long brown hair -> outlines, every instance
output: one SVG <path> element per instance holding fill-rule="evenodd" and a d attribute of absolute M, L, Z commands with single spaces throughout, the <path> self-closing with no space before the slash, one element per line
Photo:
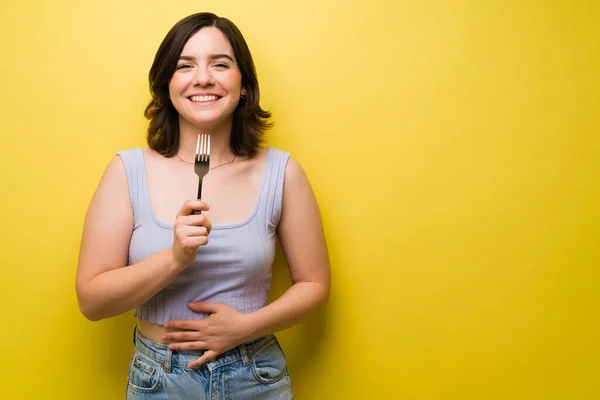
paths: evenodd
<path fill-rule="evenodd" d="M 226 36 L 232 48 L 242 76 L 242 85 L 246 90 L 247 94 L 245 98 L 240 98 L 239 104 L 234 112 L 230 144 L 231 151 L 238 156 L 254 156 L 263 141 L 265 131 L 272 127 L 271 114 L 259 106 L 260 94 L 256 71 L 251 53 L 243 36 L 237 27 L 229 20 L 210 13 L 198 13 L 189 16 L 176 23 L 167 34 L 160 45 L 149 73 L 149 82 L 152 99 L 145 110 L 144 116 L 150 120 L 147 135 L 147 142 L 150 148 L 167 157 L 175 156 L 179 148 L 179 114 L 170 101 L 169 90 L 169 83 L 176 69 L 178 60 L 185 44 L 196 32 L 205 27 L 216 27 Z"/>

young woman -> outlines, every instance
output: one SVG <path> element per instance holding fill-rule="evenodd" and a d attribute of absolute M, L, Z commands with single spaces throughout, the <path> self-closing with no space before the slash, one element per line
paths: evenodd
<path fill-rule="evenodd" d="M 259 88 L 252 58 L 243 36 L 230 20 L 208 13 L 197 13 L 178 22 L 168 33 L 159 48 L 149 74 L 152 99 L 145 112 L 150 122 L 147 138 L 148 148 L 120 151 L 108 165 L 88 209 L 81 246 L 76 286 L 81 312 L 92 321 L 108 318 L 133 309 L 138 320 L 134 334 L 135 349 L 130 364 L 127 398 L 180 399 L 289 399 L 292 395 L 284 354 L 272 333 L 291 326 L 328 299 L 330 284 L 329 261 L 318 207 L 307 178 L 298 162 L 281 150 L 261 147 L 263 132 L 270 127 L 269 114 L 259 106 Z M 267 300 L 277 237 L 288 262 L 293 284 L 280 298 L 268 305 Z M 211 135 L 210 171 L 203 180 L 202 199 L 197 199 L 198 178 L 192 167 L 199 133 Z"/>

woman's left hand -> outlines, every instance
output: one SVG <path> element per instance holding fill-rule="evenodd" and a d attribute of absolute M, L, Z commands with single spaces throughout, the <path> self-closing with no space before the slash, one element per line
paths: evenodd
<path fill-rule="evenodd" d="M 163 335 L 161 339 L 170 342 L 169 349 L 174 350 L 207 350 L 202 356 L 188 364 L 188 368 L 197 367 L 244 342 L 250 340 L 250 325 L 249 316 L 238 311 L 228 306 L 217 303 L 197 302 L 188 304 L 190 309 L 196 312 L 206 312 L 212 314 L 201 320 L 174 320 L 167 322 L 165 326 L 172 329 L 178 329 L 182 331 L 174 331 Z"/>

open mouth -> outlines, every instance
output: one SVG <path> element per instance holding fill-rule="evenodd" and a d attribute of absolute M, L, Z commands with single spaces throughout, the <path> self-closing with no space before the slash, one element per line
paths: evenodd
<path fill-rule="evenodd" d="M 220 99 L 221 97 L 214 95 L 205 95 L 201 96 L 193 96 L 189 97 L 189 100 L 195 103 L 208 103 L 216 101 Z"/>

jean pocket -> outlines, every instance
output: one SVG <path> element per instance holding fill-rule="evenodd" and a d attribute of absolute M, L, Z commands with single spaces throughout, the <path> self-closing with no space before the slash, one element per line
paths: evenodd
<path fill-rule="evenodd" d="M 285 356 L 279 344 L 274 337 L 268 344 L 261 348 L 252 355 L 252 371 L 255 379 L 259 382 L 265 384 L 270 384 L 278 382 L 287 375 L 287 366 Z"/>
<path fill-rule="evenodd" d="M 146 393 L 157 391 L 159 389 L 160 379 L 162 369 L 160 363 L 145 356 L 138 352 L 135 352 L 132 357 L 129 370 L 128 386 L 132 391 Z"/>

